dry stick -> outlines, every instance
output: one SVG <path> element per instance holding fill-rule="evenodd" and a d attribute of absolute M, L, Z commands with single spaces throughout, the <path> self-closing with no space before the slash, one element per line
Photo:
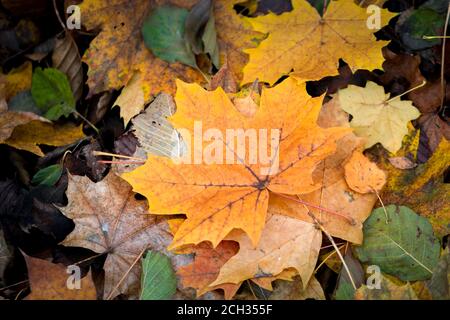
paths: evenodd
<path fill-rule="evenodd" d="M 23 288 L 23 289 L 19 291 L 19 292 L 16 296 L 14 300 L 18 300 L 19 297 L 21 293 L 25 290 L 27 289 L 25 288 Z"/>
<path fill-rule="evenodd" d="M 336 250 L 333 250 L 318 266 L 314 271 L 314 274 L 317 273 L 317 272 L 321 267 L 330 257 L 336 253 Z M 346 244 L 342 244 L 339 248 L 339 250 L 343 248 L 343 247 L 347 245 Z"/>
<path fill-rule="evenodd" d="M 354 289 L 357 290 L 357 288 L 350 271 L 340 251 L 331 235 L 328 232 L 323 226 L 322 224 L 308 208 L 305 204 L 304 206 L 306 210 L 307 210 L 308 214 L 314 221 L 319 227 L 322 231 L 327 237 L 332 244 L 342 263 L 349 277 L 351 283 Z"/>
<path fill-rule="evenodd" d="M 415 87 L 410 89 L 403 93 L 397 96 L 393 97 L 386 101 L 384 102 L 387 103 L 388 103 L 399 98 L 400 98 L 405 95 L 426 85 L 426 80 L 424 80 L 421 84 Z"/>
<path fill-rule="evenodd" d="M 57 18 L 63 29 L 64 31 L 66 28 L 66 27 L 61 17 L 57 8 L 56 1 L 57 0 L 53 0 L 53 5 Z"/>
<path fill-rule="evenodd" d="M 131 270 L 139 260 L 143 254 L 147 249 L 147 247 L 145 247 L 137 257 L 134 262 L 133 262 L 129 268 L 122 277 L 117 284 L 110 293 L 106 299 L 106 300 L 110 300 L 111 299 L 113 294 L 118 288 L 124 280 Z"/>
<path fill-rule="evenodd" d="M 80 113 L 75 109 L 74 108 L 73 113 L 74 113 L 87 123 L 97 134 L 98 135 L 100 135 L 100 133 L 99 129 L 86 118 Z"/>
<path fill-rule="evenodd" d="M 104 252 L 97 254 L 93 256 L 86 258 L 75 263 L 73 264 L 76 265 L 80 265 L 82 263 L 96 258 L 107 253 L 108 252 Z"/>
<path fill-rule="evenodd" d="M 327 6 L 327 2 L 329 1 L 325 0 L 323 1 L 323 5 L 322 20 L 323 18 L 323 17 L 325 14 Z"/>
<path fill-rule="evenodd" d="M 257 301 L 258 299 L 255 293 L 254 292 L 254 291 L 251 284 L 249 280 L 248 279 L 246 280 L 248 287 L 249 287 L 252 294 Z"/>
<path fill-rule="evenodd" d="M 351 225 L 355 225 L 356 223 L 354 219 L 344 214 L 333 211 L 332 210 L 311 204 L 298 198 L 293 198 L 289 196 L 282 194 L 277 193 L 277 195 L 301 204 L 305 206 L 313 208 L 341 217 L 348 221 Z"/>
<path fill-rule="evenodd" d="M 111 153 L 100 151 L 93 151 L 93 155 L 98 156 L 109 156 L 119 158 L 121 158 L 133 160 L 144 162 L 146 161 L 146 159 L 135 157 L 134 157 L 123 155 Z"/>
<path fill-rule="evenodd" d="M 140 161 L 116 161 L 102 160 L 98 160 L 97 163 L 106 164 L 111 164 L 126 165 L 139 164 L 143 164 L 146 162 Z"/>
<path fill-rule="evenodd" d="M 376 189 L 375 189 L 371 187 L 370 187 L 375 194 L 377 195 L 378 199 L 380 202 L 384 211 L 386 219 L 386 224 L 388 224 L 389 223 L 389 219 L 387 211 L 383 202 L 379 194 Z"/>
<path fill-rule="evenodd" d="M 11 287 L 12 287 L 25 283 L 29 282 L 29 280 L 25 280 L 18 282 L 1 288 L 0 287 L 0 291 L 6 290 L 7 289 Z"/>
<path fill-rule="evenodd" d="M 439 39 L 443 39 L 450 38 L 450 36 L 423 36 L 422 39 L 426 40 Z"/>
<path fill-rule="evenodd" d="M 324 246 L 319 249 L 322 250 L 333 246 L 331 245 L 326 245 L 328 246 Z M 337 243 L 338 246 L 341 246 L 347 244 L 345 243 Z"/>
<path fill-rule="evenodd" d="M 298 198 L 292 198 L 288 196 L 276 193 L 279 195 L 289 199 L 300 203 L 304 206 L 307 211 L 308 214 L 327 237 L 333 246 L 343 264 L 344 267 L 349 277 L 351 283 L 355 290 L 357 290 L 356 286 L 349 269 L 344 259 L 339 250 L 339 249 L 331 235 L 328 232 L 323 226 L 322 224 L 309 209 L 307 206 L 308 204 Z M 355 223 L 353 219 L 347 216 L 345 216 L 338 214 L 339 215 L 347 218 L 348 220 L 349 218 L 353 221 L 353 225 Z M 317 206 L 314 206 L 317 208 L 322 211 L 323 211 L 321 207 Z M 331 211 L 327 211 L 327 212 L 337 214 L 337 213 Z"/>
<path fill-rule="evenodd" d="M 446 92 L 444 75 L 445 75 L 444 70 L 446 46 L 447 35 L 447 31 L 449 22 L 450 12 L 450 4 L 449 4 L 447 12 L 446 20 L 444 30 L 444 36 L 442 49 L 441 66 L 441 107 L 439 111 L 441 112 L 443 110 L 445 99 L 445 94 Z"/>

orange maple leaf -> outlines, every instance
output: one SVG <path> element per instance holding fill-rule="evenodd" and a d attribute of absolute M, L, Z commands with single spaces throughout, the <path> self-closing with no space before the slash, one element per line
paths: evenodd
<path fill-rule="evenodd" d="M 292 195 L 310 192 L 321 186 L 313 181 L 312 174 L 318 164 L 336 151 L 336 141 L 350 132 L 349 128 L 320 128 L 315 124 L 322 104 L 322 98 L 311 98 L 306 91 L 306 85 L 289 78 L 275 87 L 263 90 L 258 110 L 253 117 L 246 117 L 237 110 L 226 94 L 221 88 L 208 92 L 196 84 L 187 84 L 178 80 L 176 97 L 177 111 L 170 119 L 172 125 L 180 131 L 186 144 L 191 152 L 186 152 L 193 164 L 180 163 L 168 158 L 149 155 L 146 163 L 132 172 L 123 174 L 123 178 L 130 183 L 135 191 L 147 197 L 149 201 L 149 212 L 156 214 L 186 214 L 187 218 L 177 231 L 169 249 L 209 240 L 215 248 L 233 229 L 242 229 L 250 238 L 255 247 L 258 243 L 265 223 L 269 199 L 269 191 Z M 262 133 L 274 132 L 278 135 L 266 141 L 260 137 L 258 146 L 259 156 L 258 161 L 254 162 L 255 151 L 246 140 L 240 141 L 235 137 L 225 140 L 220 134 L 226 135 L 231 129 L 244 131 L 251 130 Z M 205 146 L 204 141 L 197 141 L 199 120 L 203 130 L 216 135 L 215 139 L 210 139 L 211 143 Z M 262 161 L 261 150 L 271 150 L 274 140 L 279 141 L 266 161 Z M 233 157 L 234 163 L 217 162 L 225 153 Z M 202 156 L 211 156 L 204 161 L 198 159 Z M 220 147 L 224 149 L 221 157 Z"/>

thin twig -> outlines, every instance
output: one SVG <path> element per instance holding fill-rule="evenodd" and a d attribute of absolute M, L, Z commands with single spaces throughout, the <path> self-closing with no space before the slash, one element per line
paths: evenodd
<path fill-rule="evenodd" d="M 21 284 L 29 282 L 28 278 L 27 280 L 24 280 L 10 285 L 0 288 L 0 292 L 1 291 L 5 290 L 11 287 L 17 286 Z"/>
<path fill-rule="evenodd" d="M 144 253 L 147 249 L 147 247 L 145 247 L 137 257 L 119 281 L 110 293 L 106 299 L 106 300 L 110 300 L 115 292 L 124 280 L 131 270 L 139 260 Z"/>
<path fill-rule="evenodd" d="M 143 158 L 134 157 L 118 154 L 111 153 L 107 152 L 99 151 L 93 151 L 93 155 L 98 156 L 109 156 L 119 158 L 121 158 L 133 160 L 144 162 L 147 160 Z"/>
<path fill-rule="evenodd" d="M 313 219 L 316 224 L 322 231 L 327 237 L 332 244 L 335 250 L 343 264 L 344 268 L 346 271 L 349 277 L 351 283 L 354 289 L 357 290 L 357 288 L 350 271 L 339 249 L 331 235 L 328 232 L 323 226 L 322 224 L 309 209 L 305 204 L 304 206 L 307 211 L 309 216 Z"/>
<path fill-rule="evenodd" d="M 100 135 L 100 133 L 99 129 L 86 118 L 80 113 L 76 110 L 75 111 L 75 108 L 73 112 L 88 124 L 97 134 L 98 135 Z"/>
<path fill-rule="evenodd" d="M 373 192 L 377 195 L 378 199 L 380 202 L 384 211 L 386 220 L 386 224 L 390 223 L 389 222 L 389 219 L 387 211 L 383 202 L 378 192 L 373 188 L 371 188 Z"/>
<path fill-rule="evenodd" d="M 325 264 L 328 259 L 337 252 L 335 251 L 337 250 L 333 250 L 318 266 L 314 271 L 314 274 L 318 272 L 317 271 L 321 268 L 323 264 Z M 339 250 L 343 248 L 346 244 L 344 244 L 339 247 Z"/>
<path fill-rule="evenodd" d="M 128 161 L 126 160 L 122 161 L 118 161 L 102 160 L 98 160 L 97 163 L 106 164 L 117 164 L 122 165 L 143 164 L 146 162 L 140 161 Z"/>
<path fill-rule="evenodd" d="M 59 22 L 64 30 L 66 29 L 66 27 L 60 15 L 56 4 L 56 0 L 53 0 L 53 6 L 57 17 Z"/>
<path fill-rule="evenodd" d="M 410 89 L 403 93 L 397 96 L 393 97 L 386 101 L 386 103 L 388 103 L 392 102 L 392 101 L 402 97 L 403 96 L 424 86 L 425 86 L 427 82 L 424 80 L 421 84 L 415 87 Z"/>
<path fill-rule="evenodd" d="M 450 4 L 449 4 L 447 12 L 446 20 L 444 30 L 444 36 L 442 48 L 441 67 L 441 105 L 440 112 L 441 112 L 444 106 L 446 91 L 445 80 L 444 75 L 445 77 L 445 61 L 447 33 L 448 26 L 449 22 L 450 12 Z"/>

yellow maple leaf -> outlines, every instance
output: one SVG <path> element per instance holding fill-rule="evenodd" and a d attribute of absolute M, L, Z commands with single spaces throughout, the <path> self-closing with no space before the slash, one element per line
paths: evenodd
<path fill-rule="evenodd" d="M 243 83 L 253 82 L 257 78 L 261 81 L 273 84 L 282 76 L 294 70 L 294 75 L 303 80 L 317 80 L 324 77 L 338 74 L 337 70 L 339 58 L 344 59 L 352 69 L 373 69 L 380 68 L 384 60 L 380 49 L 388 43 L 384 41 L 377 41 L 373 34 L 376 30 L 368 29 L 367 22 L 370 16 L 365 8 L 358 7 L 352 0 L 331 1 L 323 17 L 320 16 L 316 9 L 305 0 L 292 0 L 293 11 L 277 15 L 271 13 L 267 15 L 247 20 L 253 25 L 256 31 L 268 34 L 267 38 L 256 48 L 245 50 L 250 56 L 249 62 L 244 69 Z M 385 25 L 395 14 L 390 13 L 386 10 L 380 8 L 380 26 Z"/>
<path fill-rule="evenodd" d="M 261 33 L 254 31 L 250 23 L 236 14 L 234 7 L 235 4 L 242 2 L 241 0 L 216 0 L 214 6 L 214 13 L 218 40 L 221 53 L 221 63 L 227 62 L 232 72 L 238 79 L 242 79 L 242 70 L 248 61 L 248 54 L 244 52 L 244 49 L 256 47 L 257 43 L 254 39 L 261 39 L 264 35 Z"/>
<path fill-rule="evenodd" d="M 289 78 L 275 87 L 263 90 L 259 107 L 253 117 L 247 117 L 238 111 L 223 90 L 219 88 L 214 91 L 207 91 L 195 84 L 189 84 L 179 81 L 176 97 L 177 111 L 170 119 L 175 128 L 179 130 L 190 150 L 189 157 L 190 163 L 177 163 L 171 159 L 149 155 L 146 163 L 132 172 L 122 175 L 132 185 L 134 190 L 148 198 L 151 213 L 160 214 L 184 213 L 188 217 L 176 232 L 171 248 L 208 241 L 215 247 L 231 230 L 240 228 L 248 234 L 253 244 L 257 246 L 265 222 L 269 197 L 269 191 L 286 194 L 298 194 L 310 192 L 321 186 L 312 180 L 312 174 L 317 164 L 336 151 L 336 141 L 351 132 L 349 128 L 320 128 L 315 124 L 321 107 L 322 98 L 310 98 L 306 92 L 306 85 Z M 226 136 L 231 129 L 234 134 L 240 130 L 244 133 L 263 132 L 269 135 L 276 134 L 254 149 L 251 143 L 233 136 L 229 141 L 220 135 Z M 210 143 L 196 141 L 204 135 L 197 133 L 199 121 L 203 131 L 219 135 L 210 139 Z M 260 155 L 257 162 L 252 161 L 258 148 L 271 154 L 264 162 Z M 227 153 L 232 156 L 232 162 L 222 160 Z M 239 146 L 244 154 L 240 156 Z M 271 142 L 279 142 L 278 147 Z M 206 156 L 204 162 L 201 155 Z"/>
<path fill-rule="evenodd" d="M 401 148 L 403 138 L 408 132 L 407 124 L 420 116 L 420 112 L 413 106 L 411 101 L 402 101 L 399 97 L 391 99 L 389 94 L 385 94 L 383 87 L 369 81 L 364 88 L 352 85 L 345 89 L 338 91 L 338 97 L 341 109 L 354 116 L 349 125 L 354 128 L 357 135 L 367 139 L 365 147 L 368 148 L 379 142 L 390 152 L 395 153 Z"/>

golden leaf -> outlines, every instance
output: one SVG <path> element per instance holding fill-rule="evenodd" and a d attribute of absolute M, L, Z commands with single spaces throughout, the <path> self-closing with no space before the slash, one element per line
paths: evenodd
<path fill-rule="evenodd" d="M 72 143 L 84 137 L 82 126 L 77 127 L 71 124 L 59 125 L 52 125 L 52 124 L 40 121 L 31 121 L 31 122 L 15 127 L 10 137 L 2 143 L 12 146 L 17 149 L 29 151 L 39 156 L 44 156 L 44 154 L 39 146 L 39 145 L 62 146 Z"/>
<path fill-rule="evenodd" d="M 381 49 L 386 45 L 387 41 L 377 41 L 373 34 L 376 30 L 368 29 L 367 22 L 370 16 L 365 9 L 358 6 L 352 0 L 330 1 L 328 8 L 322 18 L 314 7 L 305 0 L 292 0 L 293 11 L 277 15 L 270 13 L 266 15 L 248 20 L 256 31 L 268 34 L 267 39 L 263 40 L 257 48 L 245 50 L 250 56 L 249 62 L 244 69 L 243 83 L 253 82 L 256 78 L 263 82 L 274 83 L 282 76 L 290 73 L 294 68 L 294 76 L 303 80 L 317 80 L 327 76 L 337 75 L 338 62 L 340 58 L 344 59 L 349 65 L 352 70 L 361 69 L 366 69 L 370 70 L 380 68 L 384 60 Z M 395 14 L 390 13 L 386 10 L 381 9 L 381 26 L 385 25 Z"/>

